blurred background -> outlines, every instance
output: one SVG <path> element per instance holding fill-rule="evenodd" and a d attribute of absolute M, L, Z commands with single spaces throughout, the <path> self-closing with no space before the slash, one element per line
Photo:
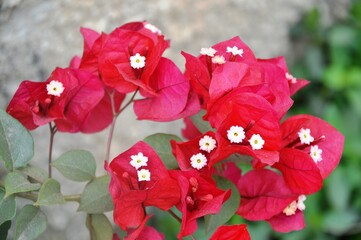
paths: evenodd
<path fill-rule="evenodd" d="M 65 67 L 73 55 L 81 55 L 83 41 L 78 29 L 82 26 L 109 33 L 115 28 L 127 22 L 146 20 L 160 28 L 165 36 L 171 40 L 171 48 L 166 51 L 166 56 L 171 58 L 183 70 L 185 61 L 179 52 L 182 50 L 197 56 L 200 48 L 209 46 L 237 35 L 252 48 L 258 58 L 267 58 L 284 55 L 290 67 L 290 72 L 296 77 L 310 80 L 311 84 L 294 96 L 295 103 L 290 114 L 305 113 L 316 115 L 331 123 L 345 135 L 346 139 L 344 154 L 339 166 L 324 183 L 323 190 L 307 198 L 305 211 L 307 226 L 303 231 L 287 234 L 275 234 L 266 223 L 249 223 L 249 229 L 253 239 L 353 239 L 361 239 L 361 0 L 276 0 L 272 1 L 256 0 L 199 1 L 185 0 L 180 1 L 162 0 L 149 1 L 117 0 L 100 1 L 92 0 L 0 0 L 0 108 L 5 109 L 9 101 L 23 79 L 45 81 L 56 66 Z M 181 120 L 170 123 L 155 123 L 147 121 L 135 121 L 133 111 L 130 107 L 118 120 L 112 150 L 113 157 L 132 146 L 135 142 L 155 132 L 173 133 L 179 135 L 182 124 Z M 85 223 L 85 214 L 76 212 L 77 204 L 47 208 L 48 230 L 43 234 L 41 239 L 52 240 L 89 239 Z M 105 156 L 106 131 L 93 135 L 83 135 L 57 134 L 55 141 L 54 159 L 67 150 L 77 148 L 91 150 L 99 162 L 98 174 L 102 174 L 102 163 Z M 49 135 L 47 126 L 32 132 L 35 142 L 35 164 L 44 168 L 47 161 L 48 141 Z M 168 239 L 173 239 L 179 229 L 178 223 L 161 214 L 156 223 L 159 230 L 165 233 Z M 55 177 L 62 182 L 62 193 L 67 194 L 80 193 L 84 185 L 69 182 L 55 171 Z M 242 219 L 235 217 L 229 223 L 239 223 Z M 200 230 L 197 239 L 206 239 Z"/>

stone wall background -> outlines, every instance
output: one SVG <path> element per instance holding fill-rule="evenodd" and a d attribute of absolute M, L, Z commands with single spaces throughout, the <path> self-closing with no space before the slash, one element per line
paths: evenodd
<path fill-rule="evenodd" d="M 169 0 L 110 0 L 104 1 L 88 0 L 0 0 L 0 108 L 4 109 L 23 79 L 44 81 L 56 66 L 65 67 L 73 55 L 82 53 L 82 38 L 79 31 L 80 25 L 100 31 L 109 32 L 126 22 L 146 20 L 160 28 L 165 36 L 171 40 L 171 49 L 166 50 L 166 55 L 176 62 L 180 68 L 184 70 L 184 61 L 180 53 L 181 49 L 196 56 L 201 47 L 208 47 L 216 43 L 238 35 L 253 49 L 257 57 L 264 58 L 285 55 L 290 58 L 292 51 L 288 37 L 289 27 L 297 21 L 303 13 L 313 7 L 322 9 L 324 24 L 332 24 L 332 18 L 344 14 L 348 4 L 348 0 L 227 0 L 223 1 L 215 0 L 204 1 L 186 0 L 173 1 Z M 170 123 L 155 123 L 147 121 L 136 121 L 133 111 L 130 107 L 118 120 L 112 150 L 113 157 L 130 147 L 137 141 L 152 133 L 163 132 L 179 134 L 182 126 L 181 120 Z M 60 206 L 47 209 L 49 225 L 48 229 L 41 239 L 53 240 L 72 239 L 89 239 L 85 224 L 85 214 L 75 212 L 77 204 L 67 204 L 67 206 Z M 91 150 L 99 162 L 98 174 L 102 173 L 102 162 L 104 158 L 107 131 L 92 135 L 83 135 L 57 134 L 55 141 L 54 159 L 67 150 L 77 148 Z M 34 165 L 46 167 L 49 135 L 47 127 L 42 127 L 32 132 L 36 143 Z M 80 193 L 83 186 L 66 181 L 55 169 L 55 178 L 65 183 L 62 189 L 63 194 Z"/>

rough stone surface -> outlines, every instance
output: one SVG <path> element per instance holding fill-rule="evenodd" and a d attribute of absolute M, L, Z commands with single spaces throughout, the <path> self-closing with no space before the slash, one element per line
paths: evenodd
<path fill-rule="evenodd" d="M 171 49 L 165 53 L 183 69 L 184 61 L 180 54 L 181 50 L 197 55 L 200 48 L 209 46 L 238 35 L 252 48 L 258 57 L 273 57 L 279 55 L 287 55 L 290 51 L 288 36 L 289 26 L 297 21 L 303 12 L 315 6 L 321 8 L 323 12 L 329 13 L 324 20 L 329 23 L 334 13 L 343 14 L 347 0 L 338 1 L 316 0 L 275 0 L 271 1 L 257 0 L 233 0 L 221 1 L 217 0 L 203 1 L 184 0 L 180 1 L 162 0 L 149 1 L 143 0 L 109 0 L 105 1 L 87 0 L 72 1 L 68 0 L 0 0 L 0 108 L 4 109 L 21 81 L 25 79 L 44 81 L 56 66 L 65 67 L 73 55 L 82 53 L 82 39 L 78 27 L 83 26 L 100 31 L 109 32 L 116 27 L 129 21 L 147 20 L 160 28 L 166 37 L 171 39 Z M 118 120 L 112 150 L 113 157 L 130 147 L 138 140 L 152 133 L 158 132 L 179 133 L 182 126 L 180 121 L 169 123 L 156 123 L 145 121 L 137 121 L 130 107 Z M 75 212 L 77 204 L 68 204 L 64 206 L 45 208 L 48 216 L 49 226 L 47 232 L 40 238 L 49 240 L 82 239 L 89 238 L 84 222 L 85 214 Z M 102 162 L 104 158 L 107 131 L 93 135 L 83 135 L 57 134 L 56 139 L 55 158 L 66 150 L 78 148 L 91 150 L 99 161 L 98 174 L 102 173 Z M 48 127 L 43 127 L 33 131 L 36 147 L 35 165 L 45 166 L 48 146 Z M 68 194 L 80 192 L 83 186 L 65 180 L 55 171 L 55 178 L 64 181 L 62 192 Z"/>

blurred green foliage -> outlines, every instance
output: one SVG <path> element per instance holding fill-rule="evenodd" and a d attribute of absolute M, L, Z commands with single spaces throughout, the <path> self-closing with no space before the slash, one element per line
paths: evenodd
<path fill-rule="evenodd" d="M 294 96 L 295 103 L 290 114 L 305 113 L 315 115 L 324 119 L 330 123 L 345 135 L 345 148 L 340 164 L 332 174 L 325 180 L 323 190 L 307 198 L 305 215 L 307 227 L 302 231 L 286 234 L 278 234 L 272 233 L 259 238 L 255 236 L 254 239 L 290 239 L 295 240 L 318 239 L 347 239 L 356 240 L 361 239 L 361 1 L 350 1 L 350 8 L 347 18 L 339 19 L 329 27 L 322 26 L 320 12 L 316 9 L 310 11 L 291 29 L 290 34 L 296 56 L 294 62 L 290 68 L 290 72 L 296 77 L 301 77 L 310 81 L 309 85 Z M 261 232 L 267 232 L 269 227 L 265 226 Z"/>

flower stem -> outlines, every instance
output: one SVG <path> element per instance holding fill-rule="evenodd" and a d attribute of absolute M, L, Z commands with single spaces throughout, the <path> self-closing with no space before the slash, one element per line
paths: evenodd
<path fill-rule="evenodd" d="M 133 102 L 135 96 L 138 91 L 138 88 L 134 93 L 129 101 L 118 111 L 116 110 L 115 101 L 114 96 L 115 98 L 115 94 L 114 90 L 110 91 L 107 91 L 107 93 L 110 99 L 113 117 L 113 119 L 110 127 L 109 132 L 107 143 L 106 154 L 105 160 L 109 161 L 110 155 L 111 145 L 115 128 L 115 125 L 117 118 L 120 114 L 122 112 Z"/>
<path fill-rule="evenodd" d="M 80 194 L 75 194 L 73 195 L 66 195 L 64 196 L 64 200 L 68 202 L 80 202 Z"/>
<path fill-rule="evenodd" d="M 168 211 L 171 215 L 173 217 L 180 223 L 182 223 L 182 219 L 175 214 L 170 208 Z M 196 240 L 194 236 L 192 235 L 190 235 L 190 236 L 192 240 Z"/>
<path fill-rule="evenodd" d="M 168 211 L 171 215 L 173 217 L 180 223 L 182 222 L 182 219 L 175 214 L 170 208 Z"/>
<path fill-rule="evenodd" d="M 52 154 L 54 141 L 54 137 L 57 131 L 56 126 L 53 126 L 52 123 L 49 123 L 50 133 L 50 139 L 49 148 L 48 165 L 48 175 L 50 179 L 52 176 L 52 169 L 51 165 L 52 159 Z"/>

